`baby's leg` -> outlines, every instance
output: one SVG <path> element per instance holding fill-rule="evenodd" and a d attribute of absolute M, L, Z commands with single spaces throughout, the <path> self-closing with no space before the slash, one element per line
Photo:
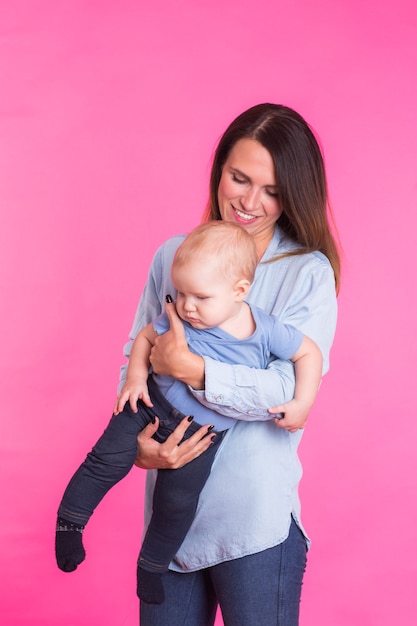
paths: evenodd
<path fill-rule="evenodd" d="M 209 476 L 214 458 L 222 438 L 222 432 L 216 436 L 212 445 L 200 456 L 182 468 L 175 470 L 159 470 L 153 497 L 153 511 L 151 520 L 147 530 L 138 561 L 137 578 L 137 594 L 145 602 L 152 604 L 161 604 L 164 600 L 162 577 L 181 545 L 193 521 L 201 491 Z"/>
<path fill-rule="evenodd" d="M 74 571 L 85 558 L 85 552 L 82 541 L 83 530 L 94 510 L 107 492 L 129 472 L 136 458 L 137 452 L 137 434 L 151 421 L 152 413 L 145 411 L 139 401 L 137 413 L 133 413 L 128 403 L 119 415 L 113 415 L 108 426 L 101 437 L 72 478 L 67 487 L 58 510 L 58 515 L 55 544 L 57 564 L 60 569 L 67 572 Z"/>

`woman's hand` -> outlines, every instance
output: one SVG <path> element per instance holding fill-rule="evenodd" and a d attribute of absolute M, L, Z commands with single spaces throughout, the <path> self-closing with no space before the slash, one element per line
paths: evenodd
<path fill-rule="evenodd" d="M 211 444 L 216 435 L 208 435 L 211 429 L 208 425 L 202 427 L 188 439 L 180 444 L 185 432 L 190 425 L 189 418 L 185 417 L 179 424 L 173 432 L 164 443 L 159 443 L 151 437 L 157 431 L 159 424 L 158 418 L 142 430 L 137 439 L 138 443 L 138 453 L 135 461 L 135 465 L 144 469 L 177 469 L 182 467 L 202 454 Z"/>
<path fill-rule="evenodd" d="M 150 355 L 150 360 L 154 373 L 172 376 L 197 390 L 204 389 L 205 376 L 204 375 L 204 362 L 203 358 L 189 351 L 182 322 L 177 313 L 174 302 L 166 302 L 166 311 L 170 324 L 170 329 L 165 333 L 157 337 Z"/>

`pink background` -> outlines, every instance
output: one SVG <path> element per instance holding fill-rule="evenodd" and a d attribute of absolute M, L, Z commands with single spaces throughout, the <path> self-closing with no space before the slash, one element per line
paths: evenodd
<path fill-rule="evenodd" d="M 87 529 L 88 560 L 72 575 L 63 574 L 55 565 L 53 547 L 55 512 L 65 484 L 109 418 L 116 390 L 121 354 L 154 250 L 166 237 L 197 225 L 205 202 L 210 159 L 216 140 L 234 116 L 249 106 L 262 101 L 282 102 L 299 110 L 319 133 L 326 157 L 331 197 L 345 252 L 338 333 L 332 354 L 332 365 L 307 428 L 300 450 L 305 470 L 302 486 L 305 524 L 313 538 L 302 603 L 301 626 L 386 626 L 415 623 L 416 615 L 416 457 L 417 413 L 415 408 L 417 125 L 417 20 L 414 0 L 237 0 L 75 1 L 18 0 L 0 3 L 0 150 L 1 400 L 0 463 L 1 497 L 0 622 L 8 626 L 133 626 L 138 624 L 134 572 L 141 531 L 143 472 L 136 470 L 105 499 Z"/>

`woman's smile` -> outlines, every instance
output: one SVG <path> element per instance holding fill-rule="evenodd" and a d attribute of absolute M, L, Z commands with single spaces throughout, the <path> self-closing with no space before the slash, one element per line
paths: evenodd
<path fill-rule="evenodd" d="M 232 207 L 236 215 L 237 219 L 237 221 L 242 220 L 243 220 L 243 223 L 248 223 L 257 219 L 257 216 L 252 215 L 245 213 L 232 205 Z"/>

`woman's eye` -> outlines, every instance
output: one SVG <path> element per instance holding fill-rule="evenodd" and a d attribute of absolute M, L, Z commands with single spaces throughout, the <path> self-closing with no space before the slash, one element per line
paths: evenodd
<path fill-rule="evenodd" d="M 234 174 L 232 174 L 232 181 L 237 183 L 240 184 L 244 184 L 246 182 L 245 180 L 238 177 Z"/>
<path fill-rule="evenodd" d="M 266 194 L 271 197 L 274 198 L 278 198 L 278 192 L 274 191 L 266 190 Z"/>

